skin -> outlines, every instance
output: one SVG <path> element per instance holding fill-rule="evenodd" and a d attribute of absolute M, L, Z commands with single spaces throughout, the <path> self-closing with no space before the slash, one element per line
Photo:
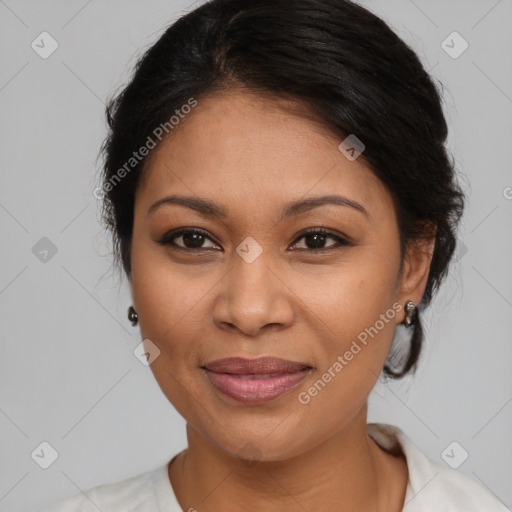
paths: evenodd
<path fill-rule="evenodd" d="M 341 510 L 402 511 L 408 476 L 406 460 L 386 453 L 366 434 L 367 401 L 388 356 L 396 325 L 404 320 L 403 306 L 409 299 L 418 305 L 425 289 L 433 248 L 431 241 L 408 248 L 402 273 L 397 220 L 390 193 L 361 157 L 351 162 L 337 149 L 342 139 L 318 123 L 294 113 L 292 103 L 264 98 L 239 89 L 202 97 L 195 108 L 152 153 L 135 197 L 131 287 L 142 336 L 152 341 L 161 352 L 150 366 L 162 391 L 187 422 L 188 448 L 169 465 L 169 478 L 182 509 L 202 511 L 242 511 L 250 500 L 252 511 Z M 211 360 L 234 356 L 249 358 L 272 356 L 306 363 L 314 368 L 300 386 L 269 402 L 260 405 L 238 403 L 212 387 L 200 366 Z M 329 383 L 305 405 L 298 401 L 299 392 L 307 391 L 366 328 L 373 325 L 396 302 L 403 307 Z M 282 208 L 291 201 L 337 193 L 362 205 L 368 215 L 348 206 L 324 205 L 279 221 Z M 182 205 L 164 204 L 148 215 L 149 206 L 170 193 L 207 199 L 226 209 L 226 218 L 210 218 Z M 202 254 L 189 248 L 183 251 L 157 243 L 165 234 L 179 227 L 198 227 L 209 233 L 202 243 L 194 245 L 179 236 L 173 240 L 178 246 L 207 248 Z M 314 253 L 314 240 L 298 232 L 321 226 L 353 242 L 345 247 L 329 237 L 318 245 L 326 250 Z M 251 264 L 241 258 L 235 249 L 248 237 L 253 237 L 264 250 Z"/>

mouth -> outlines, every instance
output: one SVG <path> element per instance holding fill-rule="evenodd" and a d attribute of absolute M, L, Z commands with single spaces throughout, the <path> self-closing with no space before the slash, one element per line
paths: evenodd
<path fill-rule="evenodd" d="M 253 360 L 236 357 L 235 358 L 221 359 L 205 364 L 202 368 L 205 372 L 209 381 L 217 390 L 239 402 L 257 404 L 270 401 L 297 387 L 309 374 L 313 368 L 308 364 L 271 357 L 264 357 Z"/>

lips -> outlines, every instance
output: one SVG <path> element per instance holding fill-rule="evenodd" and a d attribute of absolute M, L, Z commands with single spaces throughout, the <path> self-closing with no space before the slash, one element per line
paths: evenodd
<path fill-rule="evenodd" d="M 203 367 L 210 383 L 218 390 L 224 394 L 240 402 L 257 404 L 272 400 L 298 386 L 306 377 L 312 369 L 307 363 L 296 362 L 273 357 L 264 357 L 252 360 L 237 357 L 217 360 L 208 363 Z"/>
<path fill-rule="evenodd" d="M 221 359 L 205 364 L 206 369 L 219 373 L 225 373 L 241 375 L 246 375 L 251 374 L 258 375 L 282 373 L 293 373 L 309 367 L 306 363 L 300 363 L 273 357 L 264 357 L 252 360 L 239 357 L 233 358 Z"/>

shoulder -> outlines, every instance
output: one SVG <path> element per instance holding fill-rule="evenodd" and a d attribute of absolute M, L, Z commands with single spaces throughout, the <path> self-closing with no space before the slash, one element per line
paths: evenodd
<path fill-rule="evenodd" d="M 372 423 L 368 425 L 368 434 L 382 447 L 391 451 L 396 450 L 398 444 L 407 459 L 409 478 L 403 512 L 430 512 L 434 509 L 438 512 L 510 512 L 495 495 L 473 479 L 441 462 L 433 460 L 415 445 L 409 437 L 399 428 L 393 425 Z"/>
<path fill-rule="evenodd" d="M 77 493 L 69 497 L 39 509 L 35 512 L 68 512 L 72 511 L 89 512 L 97 512 L 101 510 L 105 512 L 145 512 L 151 510 L 160 510 L 155 500 L 154 484 L 160 479 L 166 470 L 166 465 L 158 468 L 114 483 L 101 485 L 91 488 L 84 492 Z"/>

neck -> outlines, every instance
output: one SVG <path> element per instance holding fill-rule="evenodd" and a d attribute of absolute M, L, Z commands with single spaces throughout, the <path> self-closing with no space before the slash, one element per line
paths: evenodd
<path fill-rule="evenodd" d="M 342 429 L 324 442 L 301 455 L 282 461 L 244 461 L 223 451 L 187 424 L 188 449 L 180 454 L 169 468 L 169 476 L 178 500 L 184 510 L 196 510 L 200 512 L 242 510 L 250 503 L 251 511 L 258 512 L 273 509 L 285 512 L 302 508 L 306 510 L 340 510 L 368 512 L 387 510 L 392 498 L 389 455 L 385 454 L 366 433 L 366 404 L 358 415 Z"/>

